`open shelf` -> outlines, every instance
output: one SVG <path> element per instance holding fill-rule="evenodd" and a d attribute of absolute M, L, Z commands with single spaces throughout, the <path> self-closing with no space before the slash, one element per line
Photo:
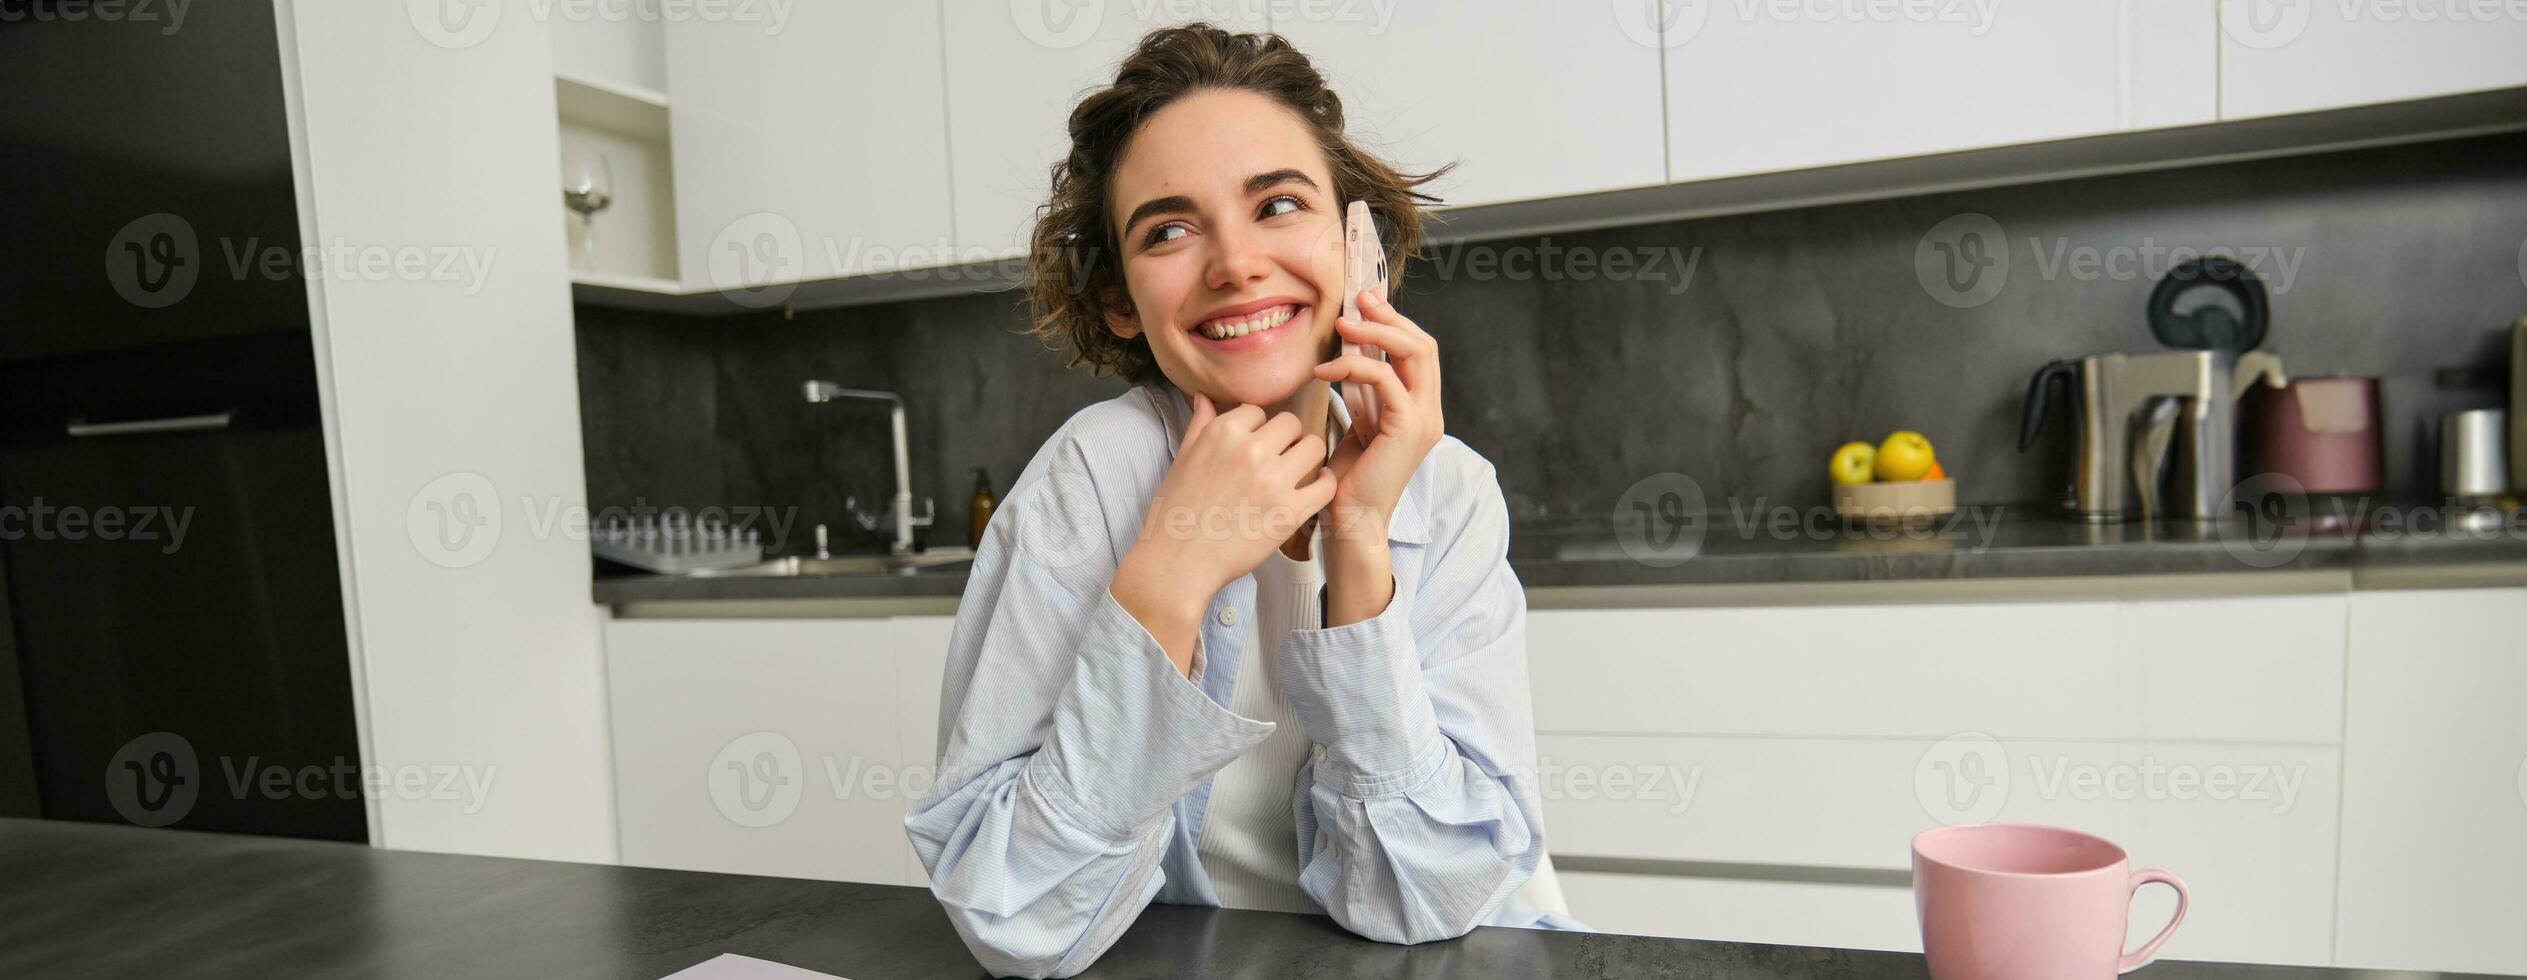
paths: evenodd
<path fill-rule="evenodd" d="M 660 277 L 573 269 L 570 278 L 574 286 L 585 286 L 600 290 L 652 293 L 671 296 L 683 295 L 686 291 L 682 284 L 676 281 Z"/>
<path fill-rule="evenodd" d="M 624 84 L 557 74 L 555 79 L 558 116 L 564 120 L 645 140 L 664 143 L 669 137 L 668 104 L 665 93 Z"/>
<path fill-rule="evenodd" d="M 597 216 L 592 229 L 565 211 L 561 213 L 571 246 L 573 291 L 641 300 L 683 293 L 676 260 L 671 138 L 666 94 L 636 85 L 557 72 L 554 80 L 559 143 L 563 154 L 560 180 L 569 183 L 571 162 L 605 159 L 614 189 L 614 205 Z"/>

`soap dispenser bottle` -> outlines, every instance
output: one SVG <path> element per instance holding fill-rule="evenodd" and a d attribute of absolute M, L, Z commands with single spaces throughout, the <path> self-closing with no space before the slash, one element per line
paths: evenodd
<path fill-rule="evenodd" d="M 997 499 L 991 487 L 987 469 L 978 467 L 974 471 L 976 486 L 970 505 L 970 541 L 973 547 L 979 549 L 988 520 L 996 507 Z"/>

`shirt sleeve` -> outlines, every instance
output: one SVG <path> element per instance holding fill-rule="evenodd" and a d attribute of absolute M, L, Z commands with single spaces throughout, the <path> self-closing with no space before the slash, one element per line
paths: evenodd
<path fill-rule="evenodd" d="M 1175 802 L 1271 732 L 1274 726 L 1231 713 L 1176 670 L 1156 640 L 1109 592 L 1115 562 L 1098 535 L 1095 503 L 1061 491 L 1076 482 L 1050 478 L 996 515 L 976 560 L 954 626 L 943 692 L 943 750 L 936 786 L 906 816 L 907 833 L 955 927 L 982 965 L 999 976 L 1066 977 L 1085 969 L 1129 926 L 1166 880 L 1160 865 L 1173 832 Z M 1046 547 L 1048 526 L 1090 536 L 1094 548 Z"/>
<path fill-rule="evenodd" d="M 1417 584 L 1399 576 L 1389 607 L 1371 619 L 1328 629 L 1293 631 L 1282 662 L 1285 694 L 1317 747 L 1297 777 L 1295 800 L 1302 888 L 1345 928 L 1371 939 L 1412 944 L 1460 936 L 1484 921 L 1531 876 L 1545 852 L 1540 807 L 1533 782 L 1535 746 L 1526 682 L 1524 593 L 1507 561 L 1508 512 L 1487 464 L 1452 498 L 1476 501 L 1446 540 L 1433 542 Z"/>

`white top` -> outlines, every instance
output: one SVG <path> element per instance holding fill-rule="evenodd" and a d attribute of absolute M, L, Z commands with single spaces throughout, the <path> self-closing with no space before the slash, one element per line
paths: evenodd
<path fill-rule="evenodd" d="M 1312 534 L 1306 561 L 1293 561 L 1276 547 L 1256 570 L 1255 614 L 1248 619 L 1247 641 L 1228 708 L 1236 714 L 1277 726 L 1263 740 L 1216 773 L 1198 844 L 1198 853 L 1224 907 L 1312 913 L 1323 912 L 1298 885 L 1300 862 L 1293 796 L 1300 768 L 1313 745 L 1285 695 L 1279 668 L 1283 643 L 1293 629 L 1321 629 L 1322 522 Z"/>

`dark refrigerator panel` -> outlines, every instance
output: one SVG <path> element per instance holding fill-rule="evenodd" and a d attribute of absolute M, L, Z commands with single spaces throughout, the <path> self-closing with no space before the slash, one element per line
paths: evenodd
<path fill-rule="evenodd" d="M 304 334 L 16 364 L 0 370 L 0 551 L 7 559 L 7 597 L 44 817 L 348 840 L 366 839 L 346 635 L 323 439 L 314 413 L 313 356 Z"/>

